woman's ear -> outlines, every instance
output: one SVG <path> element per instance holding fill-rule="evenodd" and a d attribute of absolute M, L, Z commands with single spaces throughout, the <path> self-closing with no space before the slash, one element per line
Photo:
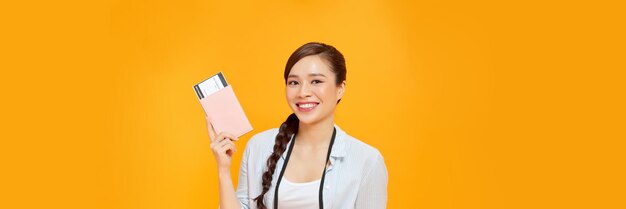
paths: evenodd
<path fill-rule="evenodd" d="M 345 80 L 338 86 L 337 93 L 337 98 L 338 100 L 342 99 L 343 96 L 345 92 L 346 85 L 346 81 Z"/>

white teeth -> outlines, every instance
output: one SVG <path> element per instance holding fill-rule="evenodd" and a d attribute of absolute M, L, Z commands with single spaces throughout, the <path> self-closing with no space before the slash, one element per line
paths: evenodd
<path fill-rule="evenodd" d="M 307 104 L 303 104 L 299 105 L 299 107 L 304 108 L 310 108 L 315 106 L 318 104 L 308 103 Z"/>

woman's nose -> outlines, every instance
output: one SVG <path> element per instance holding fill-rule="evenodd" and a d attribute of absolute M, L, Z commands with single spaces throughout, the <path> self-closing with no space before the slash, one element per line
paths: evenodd
<path fill-rule="evenodd" d="M 299 91 L 299 96 L 303 98 L 305 97 L 309 97 L 311 94 L 309 85 L 305 84 L 303 85 L 302 85 Z"/>

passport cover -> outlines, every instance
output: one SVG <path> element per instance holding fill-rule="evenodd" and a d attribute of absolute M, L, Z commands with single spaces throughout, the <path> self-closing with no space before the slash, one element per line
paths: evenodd
<path fill-rule="evenodd" d="M 238 100 L 232 88 L 232 85 L 228 85 L 214 93 L 199 100 L 210 122 L 215 130 L 216 135 L 222 132 L 227 132 L 239 137 L 249 132 L 253 129 Z"/>

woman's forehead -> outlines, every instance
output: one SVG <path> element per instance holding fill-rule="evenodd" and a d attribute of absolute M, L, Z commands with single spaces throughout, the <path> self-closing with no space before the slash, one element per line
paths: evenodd
<path fill-rule="evenodd" d="M 325 60 L 319 56 L 314 55 L 312 56 L 308 56 L 301 59 L 293 66 L 289 74 L 289 77 L 295 77 L 316 76 L 323 76 L 327 77 L 334 76 L 329 66 Z"/>

